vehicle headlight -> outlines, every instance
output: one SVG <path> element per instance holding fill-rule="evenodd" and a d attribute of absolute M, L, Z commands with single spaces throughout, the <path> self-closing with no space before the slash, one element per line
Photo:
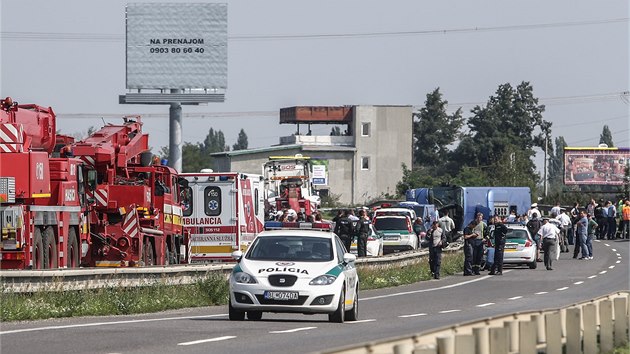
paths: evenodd
<path fill-rule="evenodd" d="M 336 276 L 330 275 L 322 275 L 317 277 L 310 281 L 309 285 L 329 285 L 333 283 L 337 278 Z"/>
<path fill-rule="evenodd" d="M 252 284 L 257 283 L 257 280 L 251 275 L 247 273 L 243 272 L 238 272 L 233 274 L 233 278 L 236 283 L 245 283 Z"/>

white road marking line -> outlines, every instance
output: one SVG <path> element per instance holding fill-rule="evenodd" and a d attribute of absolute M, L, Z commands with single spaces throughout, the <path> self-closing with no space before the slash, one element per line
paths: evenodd
<path fill-rule="evenodd" d="M 364 319 L 366 320 L 349 321 L 343 323 L 351 324 L 364 323 L 369 322 L 373 322 L 377 320 L 375 319 Z"/>
<path fill-rule="evenodd" d="M 439 290 L 448 289 L 472 283 L 491 278 L 492 276 L 487 275 L 481 277 L 459 283 L 444 286 L 435 288 L 410 291 L 403 292 L 390 294 L 377 296 L 360 298 L 359 301 L 363 301 L 393 297 L 414 294 L 433 291 Z M 513 270 L 504 270 L 503 273 L 507 273 Z"/>
<path fill-rule="evenodd" d="M 613 248 L 614 249 L 610 249 L 615 252 L 617 251 L 617 250 Z"/>
<path fill-rule="evenodd" d="M 176 317 L 160 318 L 150 319 L 128 320 L 122 321 L 100 322 L 80 324 L 69 325 L 49 326 L 45 327 L 29 328 L 5 331 L 0 332 L 0 335 L 28 332 L 62 329 L 74 328 L 89 327 L 110 325 L 125 324 L 134 323 L 153 322 L 175 320 L 182 320 L 202 318 L 206 318 L 221 317 L 229 315 L 227 314 L 219 314 L 215 315 L 210 315 L 190 316 Z"/>
<path fill-rule="evenodd" d="M 520 299 L 524 296 L 517 296 L 513 297 L 508 299 L 509 300 L 515 300 Z"/>
<path fill-rule="evenodd" d="M 579 285 L 584 283 L 584 281 L 577 281 L 579 282 L 575 282 L 574 285 Z"/>
<path fill-rule="evenodd" d="M 601 240 L 593 240 L 596 242 L 601 242 Z"/>
<path fill-rule="evenodd" d="M 618 256 L 618 259 L 622 259 L 622 257 L 620 256 Z"/>
<path fill-rule="evenodd" d="M 308 330 L 312 329 L 316 329 L 318 327 L 304 327 L 302 328 L 298 328 L 286 330 L 278 331 L 271 331 L 268 333 L 276 334 L 287 333 L 291 333 Z M 350 323 L 349 321 L 348 323 Z"/>
<path fill-rule="evenodd" d="M 535 295 L 541 295 L 549 293 L 547 292 L 543 292 L 545 291 L 541 292 L 535 293 Z"/>
<path fill-rule="evenodd" d="M 605 246 L 608 246 L 609 248 L 610 245 L 606 243 L 605 242 Z"/>
<path fill-rule="evenodd" d="M 494 303 L 484 303 L 486 304 L 475 305 L 478 307 L 485 307 L 496 304 Z"/>
<path fill-rule="evenodd" d="M 400 318 L 407 318 L 414 317 L 425 316 L 428 314 L 424 313 L 419 313 L 417 314 L 403 315 L 397 316 Z"/>
<path fill-rule="evenodd" d="M 611 265 L 610 267 L 609 265 L 609 269 L 611 269 L 615 268 L 615 265 Z"/>
<path fill-rule="evenodd" d="M 567 289 L 570 287 L 564 287 L 556 289 L 556 291 L 562 291 Z"/>
<path fill-rule="evenodd" d="M 605 270 L 600 272 L 598 273 L 600 274 L 604 274 L 608 272 Z"/>
<path fill-rule="evenodd" d="M 616 261 L 617 265 L 618 264 L 622 262 L 619 260 Z"/>
<path fill-rule="evenodd" d="M 593 276 L 589 276 L 588 279 L 592 279 L 597 277 L 597 275 L 591 275 Z"/>
<path fill-rule="evenodd" d="M 443 314 L 455 312 L 459 312 L 462 310 L 456 309 L 452 310 L 447 310 L 441 311 L 438 313 Z"/>
<path fill-rule="evenodd" d="M 236 336 L 221 336 L 223 337 L 218 337 L 214 338 L 199 340 L 188 342 L 178 343 L 178 345 L 183 346 L 185 346 L 199 344 L 203 343 L 221 341 L 236 338 Z"/>
<path fill-rule="evenodd" d="M 616 254 L 619 258 L 621 256 L 620 253 L 616 253 Z"/>

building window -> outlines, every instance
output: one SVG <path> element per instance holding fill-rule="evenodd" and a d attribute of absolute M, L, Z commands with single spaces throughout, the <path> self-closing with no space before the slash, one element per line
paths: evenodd
<path fill-rule="evenodd" d="M 361 158 L 361 169 L 364 170 L 369 170 L 369 157 L 365 157 L 365 156 Z"/>
<path fill-rule="evenodd" d="M 361 136 L 365 137 L 369 137 L 370 135 L 370 125 L 372 125 L 368 122 L 369 123 L 362 123 L 361 128 Z"/>

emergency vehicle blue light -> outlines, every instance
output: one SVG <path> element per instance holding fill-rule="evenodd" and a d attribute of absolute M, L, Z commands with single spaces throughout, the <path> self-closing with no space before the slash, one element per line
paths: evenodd
<path fill-rule="evenodd" d="M 220 176 L 219 179 L 221 181 L 226 181 L 228 180 L 228 176 Z"/>
<path fill-rule="evenodd" d="M 264 225 L 265 229 L 281 229 L 283 225 L 283 223 L 279 221 L 266 221 Z"/>

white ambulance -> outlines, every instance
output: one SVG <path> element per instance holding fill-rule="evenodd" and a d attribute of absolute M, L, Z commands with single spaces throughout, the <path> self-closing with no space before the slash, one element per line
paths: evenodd
<path fill-rule="evenodd" d="M 202 263 L 228 261 L 233 261 L 232 252 L 238 250 L 245 251 L 257 234 L 263 230 L 264 224 L 264 181 L 261 175 L 232 172 L 211 172 L 203 170 L 199 173 L 184 173 L 179 176 L 187 181 L 188 185 L 182 189 L 183 226 L 188 236 L 187 253 L 188 263 Z"/>

